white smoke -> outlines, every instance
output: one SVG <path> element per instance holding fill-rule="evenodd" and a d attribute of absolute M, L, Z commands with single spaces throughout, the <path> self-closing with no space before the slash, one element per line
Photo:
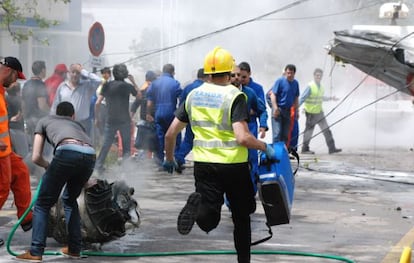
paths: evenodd
<path fill-rule="evenodd" d="M 162 63 L 173 63 L 176 67 L 176 78 L 182 83 L 187 83 L 194 78 L 194 71 L 202 66 L 204 55 L 218 44 L 230 51 L 238 62 L 247 61 L 251 65 L 253 78 L 264 86 L 265 91 L 271 87 L 285 65 L 291 62 L 297 66 L 296 78 L 299 82 L 302 91 L 311 79 L 314 67 L 320 67 L 325 71 L 323 83 L 328 94 L 343 99 L 365 76 L 350 65 L 343 67 L 335 64 L 325 49 L 328 43 L 334 36 L 334 31 L 352 28 L 355 23 L 375 24 L 382 23 L 388 25 L 388 21 L 378 21 L 378 11 L 382 1 L 353 1 L 311 0 L 285 9 L 283 8 L 297 1 L 265 0 L 253 4 L 251 1 L 221 1 L 217 0 L 205 1 L 178 0 L 164 1 L 130 1 L 122 0 L 115 3 L 107 3 L 103 5 L 93 1 L 85 1 L 84 10 L 104 25 L 106 36 L 105 52 L 110 65 L 129 60 L 133 55 L 128 48 L 134 39 L 138 39 L 143 29 L 149 27 L 159 28 L 162 33 L 162 44 L 158 48 L 170 47 L 193 39 L 195 40 L 157 55 L 151 55 Z M 378 145 L 412 147 L 413 139 L 409 134 L 412 129 L 413 110 L 404 98 L 401 107 L 394 108 L 394 112 L 384 113 L 383 107 L 396 107 L 391 105 L 371 106 L 332 126 L 334 137 L 341 148 Z M 328 123 L 333 123 L 343 118 L 359 107 L 372 101 L 377 98 L 378 91 L 374 84 L 363 85 L 328 117 Z M 284 10 L 224 31 L 219 31 L 279 9 Z M 319 135 L 313 141 L 314 147 L 325 147 L 323 136 Z M 138 75 L 136 79 L 142 82 L 144 72 L 134 72 L 134 68 L 129 66 L 131 73 Z M 339 101 L 325 104 L 325 112 L 329 112 Z M 199 36 L 218 31 L 208 37 L 197 39 Z M 305 119 L 302 115 L 300 130 L 303 131 Z"/>

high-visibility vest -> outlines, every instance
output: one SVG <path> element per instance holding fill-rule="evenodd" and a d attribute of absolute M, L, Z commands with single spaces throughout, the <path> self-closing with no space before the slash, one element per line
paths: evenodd
<path fill-rule="evenodd" d="M 11 151 L 11 141 L 9 132 L 8 119 L 8 115 L 6 102 L 5 95 L 5 91 L 4 87 L 0 85 L 0 140 L 4 142 L 7 146 L 7 149 L 4 151 L 0 151 L 0 158 L 10 155 Z"/>
<path fill-rule="evenodd" d="M 323 89 L 322 85 L 319 86 L 313 81 L 308 84 L 310 88 L 310 93 L 309 97 L 305 99 L 304 105 L 305 111 L 309 113 L 314 114 L 321 113 L 322 111 L 322 104 L 324 92 L 324 87 Z"/>
<path fill-rule="evenodd" d="M 242 146 L 237 143 L 232 126 L 231 115 L 231 109 L 235 99 L 241 94 L 245 96 L 242 92 L 232 85 L 222 86 L 216 85 L 209 83 L 204 83 L 198 88 L 190 92 L 185 103 L 185 107 L 188 114 L 192 130 L 194 134 L 193 149 L 192 148 L 194 160 L 199 162 L 218 163 L 226 164 L 247 162 L 248 152 L 247 148 Z"/>

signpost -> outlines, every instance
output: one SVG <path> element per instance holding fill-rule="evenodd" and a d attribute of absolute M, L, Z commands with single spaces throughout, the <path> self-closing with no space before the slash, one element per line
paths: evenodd
<path fill-rule="evenodd" d="M 97 22 L 95 22 L 91 27 L 89 31 L 88 39 L 88 43 L 89 49 L 92 55 L 90 60 L 91 62 L 91 66 L 94 67 L 101 67 L 102 65 L 102 58 L 98 56 L 100 56 L 103 50 L 105 42 L 105 35 L 103 27 L 101 23 Z"/>

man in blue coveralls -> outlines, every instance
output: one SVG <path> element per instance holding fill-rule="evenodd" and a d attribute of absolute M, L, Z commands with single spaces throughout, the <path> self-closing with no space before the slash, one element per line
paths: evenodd
<path fill-rule="evenodd" d="M 178 81 L 174 79 L 175 69 L 172 64 L 164 64 L 161 76 L 152 82 L 147 92 L 147 112 L 146 119 L 150 122 L 155 121 L 157 137 L 159 143 L 158 152 L 156 153 L 157 163 L 162 170 L 162 163 L 164 160 L 164 144 L 165 134 L 174 118 L 174 113 L 177 107 L 177 101 L 182 92 L 182 90 Z M 181 139 L 181 134 L 178 134 L 176 142 L 175 153 L 179 150 Z M 150 114 L 153 110 L 155 106 L 155 118 Z"/>
<path fill-rule="evenodd" d="M 268 115 L 266 110 L 266 106 L 263 100 L 259 98 L 254 90 L 246 85 L 242 85 L 240 78 L 240 68 L 235 65 L 231 74 L 231 83 L 245 93 L 247 97 L 247 105 L 250 117 L 248 124 L 249 131 L 258 139 L 258 133 L 260 133 L 260 138 L 263 139 L 268 128 L 267 123 Z M 250 172 L 252 180 L 254 186 L 255 194 L 257 191 L 257 183 L 258 161 L 258 151 L 254 149 L 248 149 L 248 159 L 250 166 Z M 257 117 L 259 120 L 259 128 L 258 130 Z"/>
<path fill-rule="evenodd" d="M 185 131 L 185 135 L 183 141 L 182 141 L 178 151 L 176 151 L 175 157 L 178 167 L 175 169 L 177 173 L 181 173 L 184 168 L 185 160 L 186 155 L 192 150 L 193 144 L 194 135 L 191 129 L 190 124 L 188 124 Z M 202 85 L 206 79 L 206 75 L 204 73 L 204 69 L 200 68 L 197 72 L 197 79 L 195 80 L 184 88 L 180 98 L 180 105 L 185 102 L 188 94 L 193 90 L 198 87 Z"/>

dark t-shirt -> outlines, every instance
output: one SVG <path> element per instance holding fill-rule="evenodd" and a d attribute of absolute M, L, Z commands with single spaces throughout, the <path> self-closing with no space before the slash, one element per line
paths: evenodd
<path fill-rule="evenodd" d="M 241 93 L 235 100 L 232 106 L 231 111 L 231 119 L 232 123 L 241 121 L 245 121 L 248 122 L 249 118 L 249 116 L 247 104 L 245 96 Z M 189 123 L 189 117 L 187 112 L 186 111 L 185 107 L 185 103 L 181 103 L 181 104 L 177 110 L 176 109 L 175 115 L 180 121 L 184 122 Z"/>
<path fill-rule="evenodd" d="M 65 139 L 75 139 L 83 142 L 92 145 L 92 142 L 88 135 L 85 133 L 85 129 L 83 127 L 80 123 L 73 120 L 69 117 L 53 115 L 51 115 L 41 119 L 37 124 L 35 130 L 35 134 L 39 134 L 44 135 L 49 143 L 51 143 L 55 148 L 58 143 Z"/>
<path fill-rule="evenodd" d="M 142 91 L 141 92 L 142 98 L 140 99 L 137 98 L 133 103 L 131 106 L 131 107 L 130 111 L 134 113 L 136 112 L 138 108 L 140 108 L 140 112 L 139 115 L 141 120 L 145 120 L 146 119 L 147 109 L 147 105 L 146 90 Z M 151 113 L 152 116 L 154 116 L 154 112 L 155 110 L 153 107 L 153 111 Z"/>
<path fill-rule="evenodd" d="M 12 95 L 8 95 L 6 96 L 9 125 L 10 129 L 16 129 L 25 131 L 24 130 L 24 119 L 22 118 L 18 121 L 10 121 L 10 117 L 11 118 L 16 115 L 21 111 L 21 98 L 18 96 Z"/>
<path fill-rule="evenodd" d="M 33 117 L 40 118 L 46 116 L 50 112 L 44 112 L 39 108 L 37 99 L 44 97 L 47 103 L 48 99 L 48 96 L 46 87 L 43 81 L 39 79 L 29 79 L 24 85 L 22 91 L 22 98 L 24 105 L 24 111 L 23 113 L 25 118 L 28 119 Z"/>
<path fill-rule="evenodd" d="M 106 99 L 108 123 L 117 123 L 130 122 L 129 106 L 129 102 L 130 94 L 136 97 L 137 93 L 134 86 L 124 81 L 115 80 L 106 83 L 103 87 L 101 93 Z"/>

